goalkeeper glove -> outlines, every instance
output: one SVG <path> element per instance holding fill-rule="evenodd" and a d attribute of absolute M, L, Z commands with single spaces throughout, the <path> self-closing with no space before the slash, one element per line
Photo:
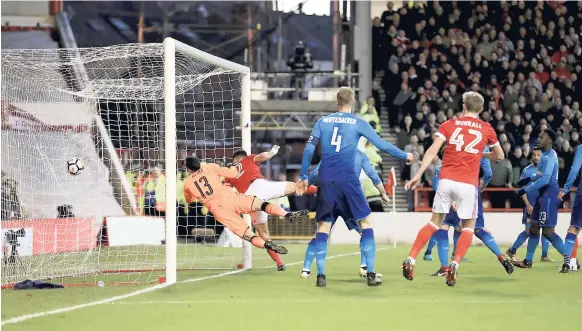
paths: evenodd
<path fill-rule="evenodd" d="M 280 146 L 276 145 L 274 145 L 270 151 L 272 153 L 274 154 L 272 155 L 276 155 L 278 153 Z"/>
<path fill-rule="evenodd" d="M 523 188 L 520 189 L 514 192 L 516 195 L 521 197 L 522 196 L 526 193 L 525 189 Z"/>
<path fill-rule="evenodd" d="M 531 178 L 530 177 L 527 177 L 520 179 L 517 184 L 520 187 L 524 186 L 530 183 L 531 182 Z"/>

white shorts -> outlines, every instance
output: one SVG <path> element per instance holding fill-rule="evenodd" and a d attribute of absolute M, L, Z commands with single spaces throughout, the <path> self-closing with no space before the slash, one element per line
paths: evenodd
<path fill-rule="evenodd" d="M 266 202 L 272 199 L 280 197 L 285 195 L 285 188 L 291 182 L 281 181 L 272 181 L 260 178 L 253 181 L 247 190 L 244 194 L 247 195 L 252 195 L 257 197 Z M 267 222 L 268 218 L 268 214 L 263 211 L 256 211 L 253 216 L 253 224 L 263 224 Z"/>
<path fill-rule="evenodd" d="M 448 214 L 453 203 L 456 203 L 457 214 L 461 220 L 474 219 L 477 217 L 478 211 L 478 188 L 475 186 L 470 184 L 458 182 L 447 179 L 443 179 L 439 181 L 437 192 L 434 199 L 432 211 L 435 213 Z"/>

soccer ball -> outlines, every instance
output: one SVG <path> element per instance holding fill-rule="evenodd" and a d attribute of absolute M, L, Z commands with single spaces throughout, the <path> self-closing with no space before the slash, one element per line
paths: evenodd
<path fill-rule="evenodd" d="M 84 168 L 84 162 L 81 158 L 73 157 L 67 161 L 67 170 L 70 175 L 77 175 L 81 173 Z"/>

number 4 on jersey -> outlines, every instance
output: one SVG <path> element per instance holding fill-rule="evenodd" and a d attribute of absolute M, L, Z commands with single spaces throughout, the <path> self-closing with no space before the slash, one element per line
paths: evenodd
<path fill-rule="evenodd" d="M 482 139 L 482 134 L 480 131 L 469 129 L 468 132 L 475 137 L 470 143 L 465 146 L 464 151 L 473 154 L 478 154 L 478 150 L 473 147 L 478 144 Z M 456 128 L 451 137 L 449 143 L 455 145 L 457 151 L 462 151 L 464 144 L 464 135 L 459 133 L 462 131 L 462 128 Z"/>
<path fill-rule="evenodd" d="M 341 147 L 341 142 L 342 138 L 341 135 L 338 135 L 338 127 L 334 127 L 333 133 L 331 141 L 331 145 L 336 147 L 336 152 L 339 152 Z"/>

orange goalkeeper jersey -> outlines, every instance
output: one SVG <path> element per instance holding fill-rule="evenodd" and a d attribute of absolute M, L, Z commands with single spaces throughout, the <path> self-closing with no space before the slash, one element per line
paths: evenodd
<path fill-rule="evenodd" d="M 200 201 L 204 205 L 211 210 L 218 206 L 222 197 L 233 191 L 231 187 L 224 186 L 220 178 L 220 177 L 233 178 L 237 176 L 238 172 L 236 168 L 227 168 L 221 167 L 216 164 L 205 164 L 197 171 L 189 175 L 186 179 L 184 185 L 184 193 L 186 201 L 189 204 L 196 200 Z"/>

